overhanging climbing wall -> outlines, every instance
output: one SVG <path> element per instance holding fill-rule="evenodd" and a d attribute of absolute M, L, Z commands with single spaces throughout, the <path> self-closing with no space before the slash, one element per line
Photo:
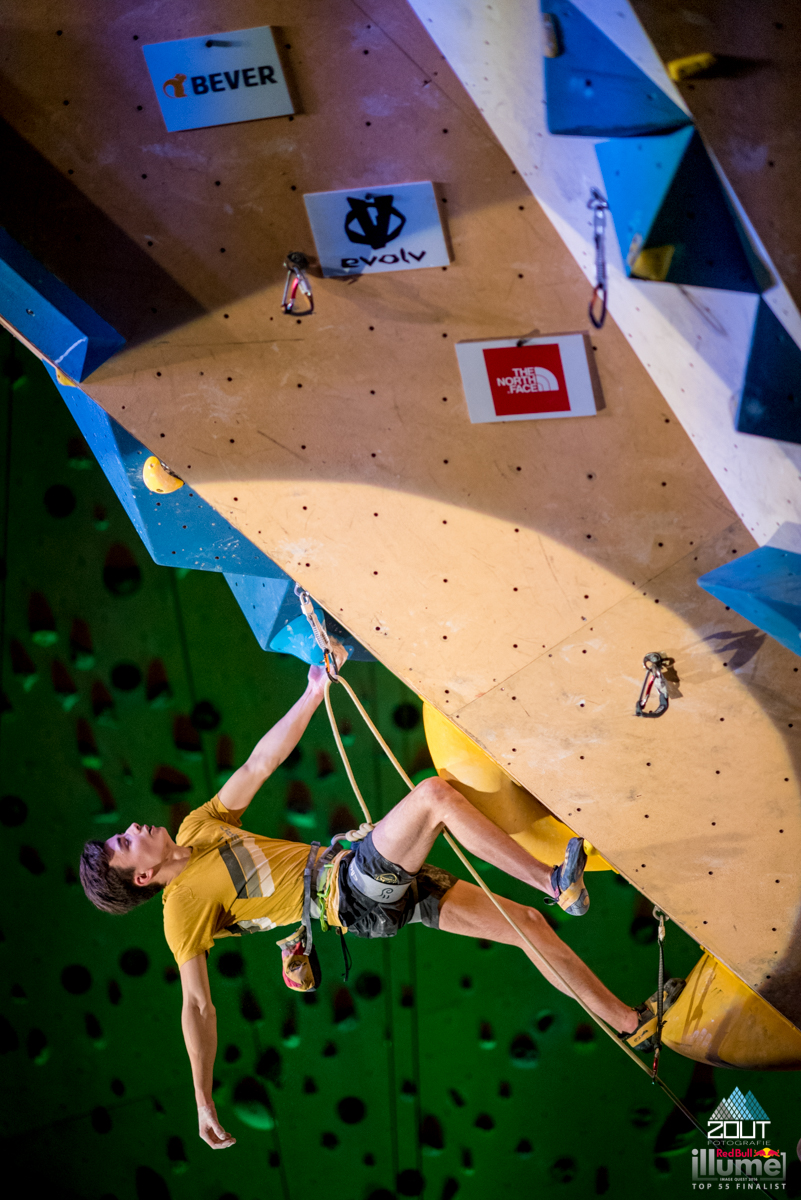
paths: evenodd
<path fill-rule="evenodd" d="M 696 587 L 695 578 L 755 544 L 613 321 L 591 339 L 606 407 L 591 419 L 474 426 L 468 422 L 453 346 L 458 340 L 586 329 L 587 282 L 434 44 L 400 0 L 359 6 L 343 1 L 326 6 L 238 3 L 231 27 L 278 25 L 300 103 L 295 117 L 166 134 L 141 54 L 141 43 L 216 31 L 221 16 L 208 4 L 123 13 L 111 25 L 92 3 L 58 35 L 45 6 L 33 6 L 9 36 L 14 50 L 4 97 L 9 155 L 27 168 L 3 218 L 9 231 L 127 337 L 129 346 L 89 379 L 85 390 L 311 593 L 387 666 L 466 729 L 557 815 L 581 828 L 611 862 L 724 962 L 796 1021 L 800 876 L 787 847 L 798 839 L 798 660 Z M 282 259 L 290 248 L 313 253 L 303 193 L 431 179 L 437 186 L 454 250 L 450 267 L 315 283 L 316 315 L 300 323 L 281 315 Z M 658 649 L 675 657 L 680 693 L 661 722 L 634 721 L 643 653 Z M 67 217 L 57 232 L 42 196 L 25 202 L 26 181 L 50 180 Z M 119 273 L 110 286 L 106 250 L 113 246 Z"/>

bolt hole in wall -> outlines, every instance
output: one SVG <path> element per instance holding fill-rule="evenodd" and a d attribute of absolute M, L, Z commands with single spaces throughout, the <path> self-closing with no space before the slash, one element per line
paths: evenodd
<path fill-rule="evenodd" d="M 638 1198 L 656 1176 L 655 1147 L 670 1110 L 649 1098 L 657 1114 L 649 1131 L 633 1131 L 629 1097 L 639 1085 L 623 1056 L 604 1055 L 573 1004 L 550 988 L 522 955 L 507 947 L 412 926 L 395 941 L 353 941 L 354 972 L 346 989 L 335 935 L 316 938 L 325 976 L 321 991 L 301 999 L 284 989 L 273 934 L 223 941 L 210 952 L 210 977 L 221 1032 L 214 1093 L 223 1121 L 239 1138 L 235 1150 L 214 1156 L 196 1138 L 181 1026 L 176 967 L 163 940 L 158 900 L 117 919 L 90 908 L 76 880 L 77 859 L 84 839 L 107 837 L 134 820 L 175 829 L 191 806 L 204 803 L 303 687 L 305 671 L 295 659 L 261 653 L 225 584 L 216 574 L 177 574 L 153 564 L 124 513 L 40 365 L 4 335 L 0 340 L 2 428 L 12 433 L 3 460 L 5 550 L 1 817 L 5 855 L 0 950 L 5 962 L 0 1042 L 11 1104 L 3 1115 L 9 1170 L 49 1181 L 59 1194 L 130 1197 L 251 1196 L 255 1161 L 272 1196 L 288 1197 L 283 1180 L 293 1172 L 293 1129 L 304 1129 L 303 1170 L 311 1188 L 349 1196 L 492 1194 L 501 1188 L 594 1191 L 606 1179 L 614 1196 Z M 317 714 L 301 746 L 267 783 L 246 816 L 248 825 L 269 836 L 308 841 L 354 825 L 353 803 L 323 715 Z M 606 872 L 591 876 L 592 919 L 576 923 L 549 909 L 549 920 L 629 1004 L 653 992 L 656 965 L 635 889 Z M 418 698 L 377 664 L 352 664 L 347 675 L 413 778 L 431 773 Z M 348 717 L 340 723 L 355 769 L 378 816 L 403 796 L 402 786 L 366 731 Z M 548 1098 L 560 1092 L 566 1067 L 581 1074 L 583 1111 L 604 1114 L 583 1127 L 581 1148 Z M 668 966 L 680 975 L 694 963 L 698 947 L 671 925 Z M 538 904 L 537 894 L 480 863 L 490 886 L 521 902 Z M 784 1105 L 781 1078 L 765 1076 L 753 1084 L 765 1108 Z M 694 1086 L 692 1063 L 672 1059 L 672 1082 L 683 1096 Z M 685 1159 L 662 1154 L 676 1187 L 684 1186 Z M 460 874 L 462 870 L 441 841 L 428 857 Z"/>

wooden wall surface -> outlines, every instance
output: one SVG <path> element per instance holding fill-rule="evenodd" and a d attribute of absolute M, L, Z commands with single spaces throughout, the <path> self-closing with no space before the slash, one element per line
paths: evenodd
<path fill-rule="evenodd" d="M 390 668 L 464 728 L 559 816 L 581 828 L 611 862 L 707 947 L 797 1022 L 801 895 L 799 792 L 798 660 L 696 587 L 696 576 L 755 545 L 613 320 L 592 339 L 606 407 L 592 419 L 471 426 L 453 351 L 458 339 L 586 329 L 587 282 L 440 53 L 403 0 L 239 1 L 226 7 L 224 28 L 277 25 L 302 106 L 296 117 L 171 134 L 164 131 L 139 44 L 220 31 L 222 17 L 210 0 L 132 7 L 109 18 L 107 4 L 86 0 L 65 15 L 45 0 L 32 0 L 24 11 L 7 4 L 2 93 L 6 148 L 20 184 L 0 214 L 8 229 L 129 338 L 129 347 L 91 378 L 86 390 L 304 586 Z M 315 280 L 316 316 L 299 324 L 281 314 L 282 258 L 291 248 L 313 252 L 302 193 L 430 178 L 439 186 L 455 254 L 451 267 L 349 280 Z M 659 722 L 634 720 L 643 655 L 654 649 L 674 655 L 682 692 Z"/>

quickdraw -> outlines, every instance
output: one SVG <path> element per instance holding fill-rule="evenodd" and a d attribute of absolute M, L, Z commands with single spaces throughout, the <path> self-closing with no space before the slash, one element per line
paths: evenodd
<path fill-rule="evenodd" d="M 653 1082 L 657 1079 L 662 1042 L 662 1032 L 664 1012 L 664 955 L 665 923 L 668 919 L 664 913 L 655 906 L 653 910 L 653 917 L 659 921 L 658 938 L 659 960 L 658 970 L 657 1013 L 656 1029 L 654 1037 L 655 1045 L 655 1051 L 652 1069 Z"/>
<path fill-rule="evenodd" d="M 287 274 L 281 306 L 284 313 L 298 318 L 312 315 L 314 311 L 314 303 L 312 289 L 305 272 L 309 265 L 307 257 L 301 252 L 289 252 L 283 265 L 287 270 Z M 308 309 L 299 312 L 294 307 L 298 289 L 308 299 Z"/>
<path fill-rule="evenodd" d="M 592 188 L 587 207 L 593 212 L 593 235 L 595 251 L 596 282 L 588 310 L 589 319 L 596 329 L 602 328 L 606 318 L 608 286 L 605 243 L 606 225 L 606 213 L 609 208 L 607 200 L 596 188 Z M 596 304 L 600 300 L 600 314 L 596 317 L 595 312 Z"/>
<path fill-rule="evenodd" d="M 669 705 L 668 686 L 663 674 L 664 670 L 672 665 L 674 660 L 655 652 L 646 655 L 642 661 L 646 669 L 646 675 L 635 708 L 635 716 L 654 718 L 662 716 L 667 710 Z M 658 707 L 650 712 L 645 710 L 655 684 L 659 701 Z"/>

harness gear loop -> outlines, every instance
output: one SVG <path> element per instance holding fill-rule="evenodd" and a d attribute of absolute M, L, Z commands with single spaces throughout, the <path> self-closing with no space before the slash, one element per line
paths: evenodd
<path fill-rule="evenodd" d="M 566 993 L 571 996 L 608 1037 L 657 1085 L 698 1131 L 705 1136 L 706 1132 L 694 1116 L 663 1079 L 653 1072 L 603 1019 L 592 1010 L 563 978 L 559 972 L 533 944 L 485 883 L 447 829 L 443 829 L 443 837 L 480 888 L 531 952 L 536 965 L 548 975 L 555 976 Z M 373 828 L 371 816 L 356 781 L 339 733 L 330 698 L 331 683 L 335 681 L 343 686 L 369 728 L 410 791 L 414 790 L 414 784 L 389 747 L 350 685 L 340 674 L 333 679 L 329 676 L 325 685 L 325 702 L 332 730 L 340 756 L 367 823 Z"/>
<path fill-rule="evenodd" d="M 672 665 L 673 659 L 656 652 L 644 656 L 643 662 L 646 672 L 638 700 L 635 705 L 635 715 L 641 717 L 655 718 L 663 715 L 668 710 L 669 700 L 667 684 L 663 674 L 664 669 Z M 660 705 L 652 711 L 644 711 L 655 683 Z"/>
<path fill-rule="evenodd" d="M 299 318 L 314 314 L 314 302 L 311 286 L 305 272 L 309 265 L 307 257 L 301 252 L 289 252 L 283 265 L 288 270 L 281 305 L 282 311 L 287 315 L 292 315 Z M 308 308 L 299 312 L 294 308 L 296 296 L 299 289 L 308 301 Z"/>
<path fill-rule="evenodd" d="M 598 189 L 593 186 L 587 206 L 593 212 L 593 236 L 595 252 L 596 282 L 588 309 L 589 319 L 596 329 L 601 329 L 606 319 L 608 286 L 605 243 L 606 227 L 606 213 L 609 208 L 608 202 Z M 601 305 L 599 316 L 595 316 L 595 308 L 599 298 Z"/>

